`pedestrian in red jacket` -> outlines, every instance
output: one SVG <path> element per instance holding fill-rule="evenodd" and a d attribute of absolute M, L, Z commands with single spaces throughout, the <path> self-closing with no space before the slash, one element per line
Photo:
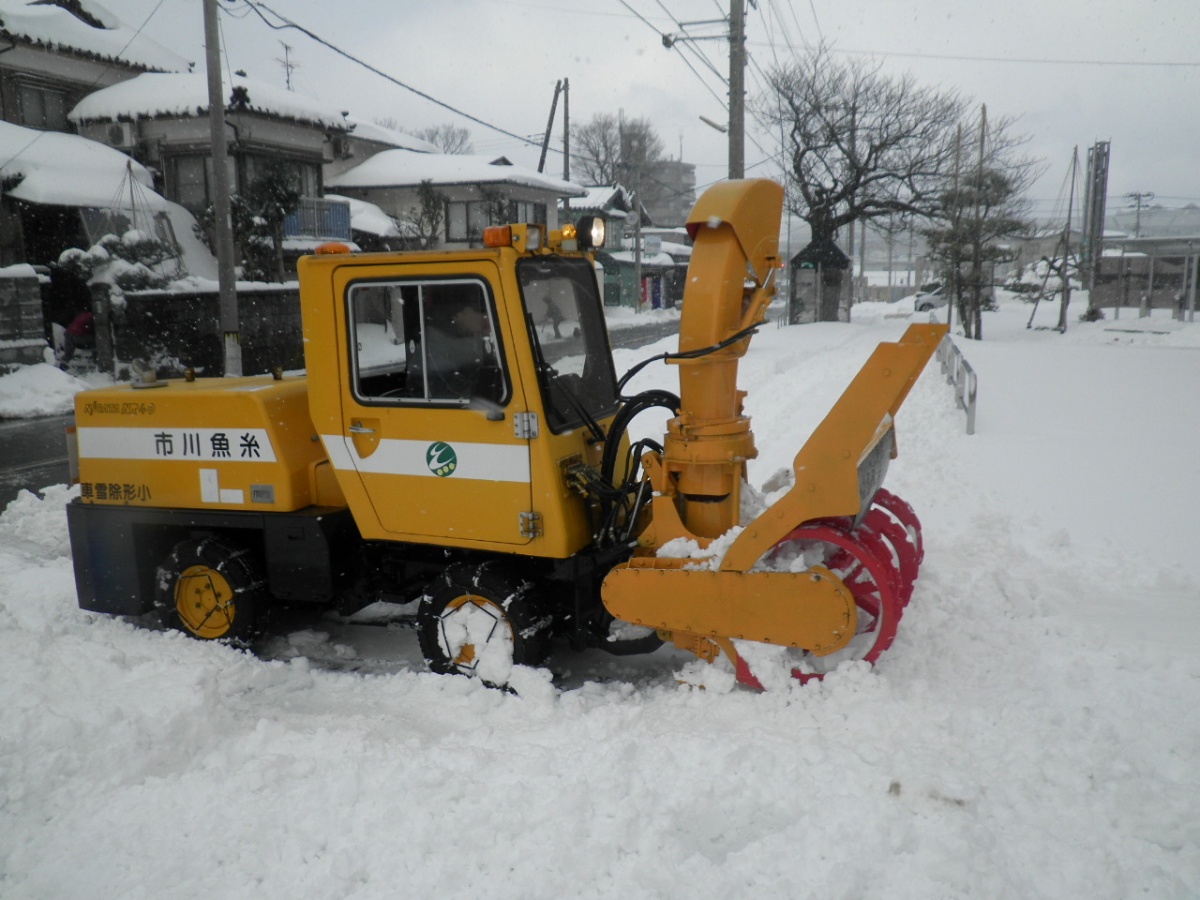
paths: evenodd
<path fill-rule="evenodd" d="M 90 311 L 86 310 L 77 315 L 67 327 L 64 334 L 65 346 L 61 364 L 64 368 L 72 359 L 78 348 L 91 349 L 95 346 L 94 319 L 93 315 Z"/>

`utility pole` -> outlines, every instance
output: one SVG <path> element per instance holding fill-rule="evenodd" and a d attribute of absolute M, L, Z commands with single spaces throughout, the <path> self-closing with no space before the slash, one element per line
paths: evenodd
<path fill-rule="evenodd" d="M 224 103 L 220 67 L 220 50 L 216 0 L 203 0 L 208 90 L 214 218 L 218 271 L 220 326 L 223 336 L 226 377 L 242 375 L 239 315 L 234 266 L 234 256 L 224 116 Z"/>
<path fill-rule="evenodd" d="M 569 78 L 563 78 L 563 96 L 564 114 L 563 137 L 563 181 L 570 181 L 570 142 L 569 138 L 570 132 L 569 101 Z"/>
<path fill-rule="evenodd" d="M 745 53 L 745 28 L 743 0 L 731 0 L 730 15 L 730 46 L 729 107 L 728 179 L 742 179 L 744 175 L 745 97 L 744 78 L 746 60 Z"/>
<path fill-rule="evenodd" d="M 860 221 L 859 238 L 860 236 L 859 259 L 859 267 L 860 289 L 858 296 L 858 301 L 863 302 L 870 299 L 868 289 L 868 285 L 866 273 L 866 250 L 867 220 L 864 216 Z"/>
<path fill-rule="evenodd" d="M 562 90 L 562 81 L 561 79 L 556 82 L 550 113 L 541 149 L 541 152 L 537 169 L 539 173 L 543 173 L 555 115 L 559 97 Z"/>
<path fill-rule="evenodd" d="M 971 306 L 972 322 L 969 331 L 971 336 L 978 340 L 982 340 L 982 283 L 983 279 L 982 264 L 982 205 L 984 186 L 984 167 L 987 133 L 987 115 L 986 104 L 982 104 L 980 115 L 979 151 L 976 173 L 976 191 L 972 233 L 972 302 Z"/>
<path fill-rule="evenodd" d="M 1095 308 L 1094 289 L 1103 249 L 1103 238 L 1107 191 L 1110 142 L 1098 142 L 1088 149 L 1087 166 L 1080 258 L 1084 287 L 1092 292 L 1089 296 L 1089 308 Z"/>
<path fill-rule="evenodd" d="M 1061 273 L 1062 289 L 1062 299 L 1058 327 L 1058 332 L 1065 333 L 1067 329 L 1067 309 L 1069 305 L 1071 292 L 1069 258 L 1070 260 L 1070 233 L 1072 225 L 1072 212 L 1078 165 L 1078 148 L 1076 145 L 1073 155 L 1068 196 L 1067 213 L 1062 242 L 1063 254 Z"/>
<path fill-rule="evenodd" d="M 949 278 L 950 282 L 947 306 L 947 325 L 952 333 L 954 307 L 959 302 L 960 284 L 960 244 L 958 238 L 961 215 L 959 199 L 960 191 L 962 144 L 962 126 L 960 122 L 956 127 L 955 150 L 953 177 L 953 199 L 951 225 L 952 233 L 956 237 L 951 245 Z"/>
<path fill-rule="evenodd" d="M 1143 201 L 1148 201 L 1154 199 L 1155 195 L 1153 192 L 1131 192 L 1124 194 L 1126 198 L 1133 200 L 1136 204 L 1135 233 L 1135 238 L 1140 237 L 1140 220 Z"/>
<path fill-rule="evenodd" d="M 641 307 L 643 287 L 642 278 L 642 226 L 640 213 L 641 209 L 642 155 L 643 145 L 639 136 L 630 137 L 629 144 L 635 167 L 634 174 L 635 183 L 634 206 L 635 221 L 634 238 L 635 284 L 635 295 L 636 311 L 641 312 Z"/>

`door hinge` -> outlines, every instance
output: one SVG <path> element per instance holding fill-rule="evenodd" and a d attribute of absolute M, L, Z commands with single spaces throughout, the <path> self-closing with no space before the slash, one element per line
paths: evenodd
<path fill-rule="evenodd" d="M 531 511 L 524 511 L 519 513 L 519 529 L 521 537 L 530 538 L 542 537 L 543 531 L 542 514 Z"/>
<path fill-rule="evenodd" d="M 514 414 L 513 418 L 515 434 L 517 439 L 531 440 L 539 436 L 539 420 L 537 412 L 522 412 Z"/>

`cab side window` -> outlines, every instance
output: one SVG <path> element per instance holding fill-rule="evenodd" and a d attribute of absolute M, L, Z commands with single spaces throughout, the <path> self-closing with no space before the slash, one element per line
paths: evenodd
<path fill-rule="evenodd" d="M 473 279 L 352 285 L 348 298 L 353 334 L 353 382 L 356 396 L 361 400 L 465 405 L 476 399 L 499 405 L 507 401 L 507 388 L 492 310 L 485 284 Z"/>
<path fill-rule="evenodd" d="M 416 309 L 415 289 L 396 284 L 367 283 L 353 286 L 349 293 L 349 305 L 354 373 L 353 383 L 356 395 L 364 399 L 395 398 L 405 396 L 407 387 L 408 355 L 407 347 L 412 329 L 411 314 L 406 315 L 409 307 Z"/>

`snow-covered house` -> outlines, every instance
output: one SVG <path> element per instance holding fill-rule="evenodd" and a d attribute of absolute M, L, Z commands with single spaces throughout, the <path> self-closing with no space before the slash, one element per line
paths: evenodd
<path fill-rule="evenodd" d="M 210 203 L 211 162 L 208 89 L 206 76 L 199 73 L 147 73 L 90 94 L 70 110 L 69 117 L 82 135 L 102 140 L 121 130 L 126 148 L 134 158 L 156 171 L 160 193 L 195 213 Z M 232 192 L 242 192 L 262 175 L 269 163 L 282 162 L 292 170 L 303 197 L 321 198 L 323 190 L 323 166 L 334 159 L 334 144 L 344 138 L 349 127 L 338 107 L 237 74 L 225 88 L 229 95 L 225 113 L 229 146 L 229 173 Z"/>
<path fill-rule="evenodd" d="M 324 166 L 324 175 L 327 180 L 359 165 L 378 153 L 388 150 L 401 149 L 424 153 L 441 153 L 440 149 L 434 144 L 401 131 L 347 114 L 346 119 L 349 131 L 333 141 L 334 159 Z"/>
<path fill-rule="evenodd" d="M 586 195 L 567 201 L 571 217 L 577 219 L 585 215 L 596 215 L 605 218 L 607 238 L 606 249 L 597 255 L 604 268 L 605 303 L 611 305 L 659 308 L 676 306 L 681 299 L 685 273 L 691 254 L 690 240 L 683 229 L 654 229 L 645 206 L 637 203 L 631 192 L 619 184 L 588 187 Z M 634 251 L 639 216 L 642 246 L 641 283 L 638 283 L 638 263 Z"/>
<path fill-rule="evenodd" d="M 512 163 L 504 157 L 423 153 L 408 149 L 392 149 L 378 153 L 358 165 L 327 180 L 328 187 L 339 194 L 369 201 L 403 223 L 413 221 L 420 207 L 419 190 L 422 182 L 430 182 L 441 197 L 444 206 L 438 244 L 447 247 L 466 247 L 481 240 L 482 228 L 500 221 L 545 223 L 550 229 L 559 227 L 557 206 L 559 199 L 585 196 L 585 188 Z"/>
<path fill-rule="evenodd" d="M 87 94 L 148 71 L 187 71 L 190 63 L 139 32 L 93 0 L 0 0 L 0 39 L 5 45 L 0 51 L 0 120 L 42 130 L 71 131 L 67 116 L 72 107 Z"/>
<path fill-rule="evenodd" d="M 194 234 L 195 219 L 184 209 L 153 191 L 151 173 L 118 150 L 76 135 L 27 128 L 0 121 L 0 269 L 38 267 L 41 287 L 36 327 L 24 322 L 19 337 L 30 340 L 43 323 L 49 338 L 51 324 L 65 325 L 92 301 L 82 278 L 54 265 L 68 248 L 84 250 L 97 244 L 104 235 L 155 237 L 174 249 L 175 255 L 159 263 L 159 274 L 170 276 L 186 273 L 203 278 L 216 278 L 216 261 Z M 0 321 L 0 345 L 15 337 Z"/>
<path fill-rule="evenodd" d="M 634 223 L 633 219 L 635 203 L 632 193 L 620 184 L 589 186 L 583 196 L 571 198 L 566 202 L 573 218 L 579 218 L 586 215 L 599 216 L 605 220 L 606 230 L 610 242 L 621 237 L 627 229 L 632 230 Z M 638 210 L 643 226 L 648 226 L 651 221 L 644 207 L 639 205 Z"/>

